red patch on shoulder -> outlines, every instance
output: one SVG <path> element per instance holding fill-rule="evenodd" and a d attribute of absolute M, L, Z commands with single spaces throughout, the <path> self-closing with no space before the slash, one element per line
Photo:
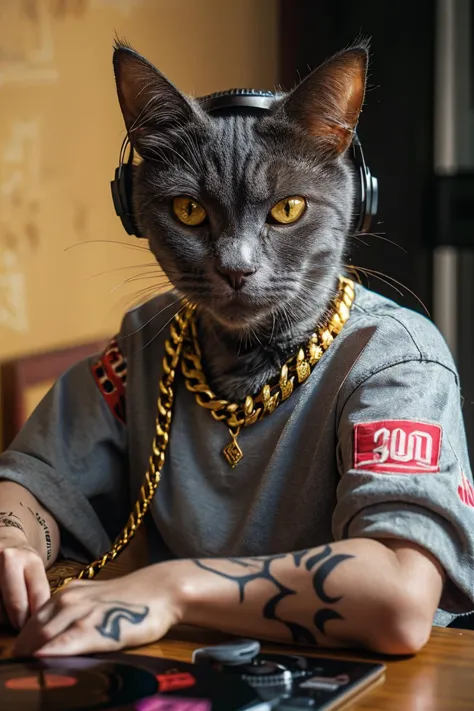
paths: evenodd
<path fill-rule="evenodd" d="M 438 425 L 406 420 L 382 420 L 354 425 L 354 468 L 381 473 L 421 474 L 438 472 L 441 444 L 442 427 Z"/>
<path fill-rule="evenodd" d="M 98 361 L 92 365 L 92 374 L 101 393 L 110 410 L 117 419 L 124 423 L 126 422 L 125 396 L 127 373 L 127 363 L 120 349 L 116 339 L 112 339 Z"/>
<path fill-rule="evenodd" d="M 464 473 L 461 473 L 462 481 L 457 490 L 460 500 L 465 504 L 473 508 L 474 508 L 474 487 Z"/>

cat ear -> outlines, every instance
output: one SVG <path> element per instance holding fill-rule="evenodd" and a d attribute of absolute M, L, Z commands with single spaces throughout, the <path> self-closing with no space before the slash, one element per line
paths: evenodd
<path fill-rule="evenodd" d="M 341 52 L 328 60 L 314 71 L 284 99 L 277 112 L 283 111 L 287 119 L 297 123 L 306 132 L 315 137 L 323 139 L 338 153 L 344 152 L 351 143 L 364 100 L 368 58 L 368 51 L 366 43 Z"/>
<path fill-rule="evenodd" d="M 147 60 L 126 44 L 117 43 L 114 50 L 113 61 L 118 97 L 124 120 L 130 140 L 139 153 L 146 141 L 146 136 L 153 131 L 165 132 L 189 122 L 195 114 L 195 110 L 188 99 L 160 72 Z"/>

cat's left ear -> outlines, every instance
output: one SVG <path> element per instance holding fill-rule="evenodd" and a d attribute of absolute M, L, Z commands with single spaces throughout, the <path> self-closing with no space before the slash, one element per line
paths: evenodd
<path fill-rule="evenodd" d="M 118 97 L 129 138 L 133 145 L 143 157 L 147 147 L 147 136 L 151 133 L 158 133 L 163 136 L 197 117 L 199 109 L 193 106 L 190 100 L 177 89 L 172 83 L 147 60 L 126 44 L 117 43 L 114 50 L 113 61 Z"/>
<path fill-rule="evenodd" d="M 310 74 L 284 99 L 275 112 L 276 117 L 283 113 L 286 119 L 296 123 L 307 133 L 326 142 L 328 146 L 337 153 L 343 153 L 351 143 L 364 100 L 368 60 L 368 50 L 365 43 L 341 52 L 328 60 Z"/>

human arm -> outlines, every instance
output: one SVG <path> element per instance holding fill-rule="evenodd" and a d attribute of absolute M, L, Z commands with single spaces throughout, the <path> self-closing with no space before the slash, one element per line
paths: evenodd
<path fill-rule="evenodd" d="M 32 564 L 32 579 L 42 589 L 41 600 L 49 596 L 44 569 L 56 559 L 61 544 L 62 556 L 84 561 L 100 555 L 110 544 L 109 534 L 116 536 L 129 510 L 125 425 L 117 420 L 104 398 L 93 375 L 95 360 L 81 362 L 61 376 L 27 422 L 8 450 L 0 455 L 0 511 L 6 511 L 8 523 L 4 529 L 0 528 L 0 537 L 7 563 L 0 568 L 0 590 L 5 608 L 22 607 L 18 615 L 8 616 L 15 626 L 22 626 L 28 612 L 33 612 L 37 605 L 27 605 L 27 584 L 20 588 L 19 548 Z"/>
<path fill-rule="evenodd" d="M 61 532 L 61 552 L 64 557 L 86 561 L 99 556 L 110 544 L 110 533 L 114 538 L 129 511 L 128 491 L 127 426 L 115 416 L 96 380 L 93 369 L 99 357 L 79 362 L 60 377 L 26 422 L 20 432 L 6 451 L 0 454 L 0 479 L 14 482 L 26 488 L 56 520 Z"/>
<path fill-rule="evenodd" d="M 49 599 L 50 591 L 45 569 L 55 561 L 59 548 L 59 529 L 54 519 L 29 491 L 20 485 L 6 481 L 0 481 L 0 598 L 4 610 L 3 614 L 14 627 L 21 628 L 29 614 L 35 613 Z M 0 622 L 6 622 L 0 614 Z"/>
<path fill-rule="evenodd" d="M 7 481 L 0 481 L 0 547 L 5 550 L 4 541 L 13 537 L 18 540 L 27 541 L 29 547 L 35 552 L 42 562 L 45 569 L 51 566 L 56 559 L 60 545 L 60 535 L 58 526 L 54 518 L 26 488 L 13 482 Z"/>
<path fill-rule="evenodd" d="M 404 362 L 389 366 L 361 380 L 355 389 L 341 397 L 338 433 L 338 454 L 341 476 L 337 492 L 337 503 L 333 518 L 333 532 L 336 539 L 364 538 L 410 542 L 433 556 L 445 572 L 445 580 L 436 618 L 442 624 L 447 624 L 454 614 L 468 612 L 474 608 L 474 506 L 472 477 L 467 450 L 458 380 L 453 366 L 439 362 L 418 360 Z"/>
<path fill-rule="evenodd" d="M 365 647 L 377 652 L 395 654 L 416 653 L 427 641 L 442 587 L 443 574 L 435 560 L 413 545 L 396 542 L 386 545 L 375 541 L 356 539 L 294 553 L 254 558 L 179 560 L 150 566 L 119 580 L 75 583 L 57 595 L 27 625 L 18 639 L 15 652 L 21 656 L 37 652 L 46 655 L 65 655 L 117 650 L 123 647 L 145 644 L 160 639 L 173 625 L 181 623 L 216 629 L 233 634 L 287 642 L 336 647 Z"/>
<path fill-rule="evenodd" d="M 443 574 L 437 562 L 415 546 L 389 542 L 385 545 L 377 541 L 354 539 L 294 553 L 259 558 L 191 561 L 181 573 L 184 604 L 183 623 L 206 627 L 212 627 L 241 636 L 254 636 L 288 642 L 335 647 L 362 647 L 386 654 L 403 654 L 417 652 L 428 640 L 434 614 L 441 594 Z M 192 575 L 191 565 L 197 565 L 202 572 L 198 575 Z"/>

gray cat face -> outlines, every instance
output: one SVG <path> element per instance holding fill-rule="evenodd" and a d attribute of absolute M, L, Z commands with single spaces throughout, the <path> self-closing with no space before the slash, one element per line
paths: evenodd
<path fill-rule="evenodd" d="M 154 68 L 132 50 L 122 46 L 115 50 L 114 60 L 120 101 L 131 140 L 142 159 L 135 176 L 134 197 L 135 216 L 142 232 L 148 236 L 151 249 L 170 280 L 186 298 L 202 307 L 225 326 L 235 329 L 273 328 L 276 321 L 294 323 L 309 317 L 321 318 L 337 284 L 352 216 L 353 176 L 347 153 L 363 99 L 367 50 L 362 46 L 343 52 L 314 72 L 292 94 L 276 101 L 272 112 L 260 116 L 238 115 L 211 116 L 204 113 L 196 102 L 183 96 Z"/>

